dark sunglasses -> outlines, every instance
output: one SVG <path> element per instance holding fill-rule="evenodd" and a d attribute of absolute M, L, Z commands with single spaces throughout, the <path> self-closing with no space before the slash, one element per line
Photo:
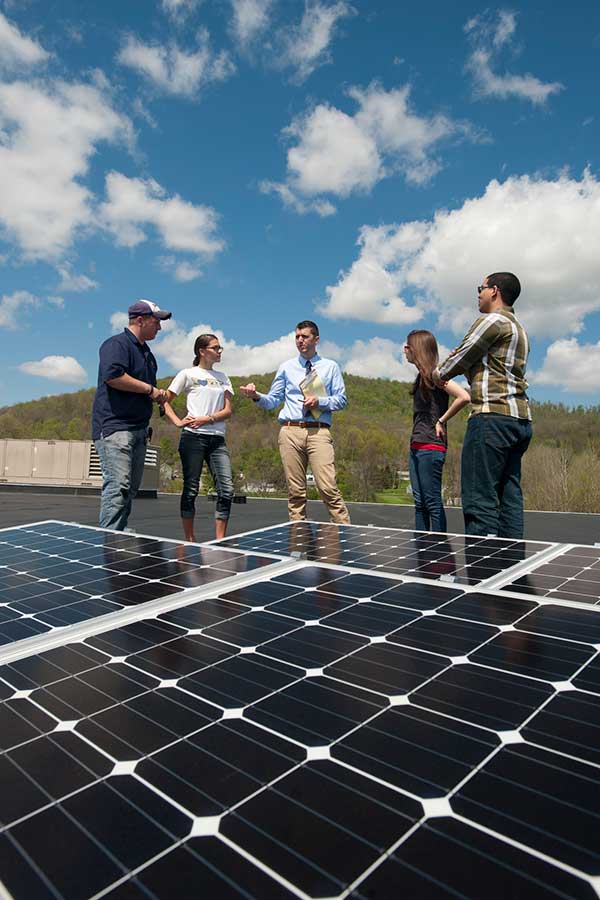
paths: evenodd
<path fill-rule="evenodd" d="M 488 288 L 492 288 L 497 286 L 496 285 L 490 284 L 486 285 L 481 285 L 477 286 L 477 293 L 480 294 L 484 290 Z"/>

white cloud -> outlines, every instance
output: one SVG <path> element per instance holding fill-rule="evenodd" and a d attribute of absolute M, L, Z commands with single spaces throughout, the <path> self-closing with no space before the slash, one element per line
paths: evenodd
<path fill-rule="evenodd" d="M 179 261 L 174 255 L 160 256 L 157 261 L 158 267 L 163 271 L 173 275 L 174 279 L 178 282 L 185 283 L 195 280 L 203 276 L 203 270 L 196 264 L 185 261 Z"/>
<path fill-rule="evenodd" d="M 107 201 L 99 208 L 100 219 L 121 246 L 134 247 L 148 238 L 143 227 L 151 225 L 156 228 L 165 247 L 170 249 L 212 257 L 224 247 L 223 241 L 215 237 L 218 216 L 214 209 L 208 206 L 194 205 L 181 199 L 178 195 L 168 198 L 164 189 L 153 179 L 146 180 L 127 177 L 117 172 L 110 172 L 106 178 Z"/>
<path fill-rule="evenodd" d="M 203 273 L 201 269 L 187 262 L 183 262 L 176 265 L 174 274 L 175 276 L 175 280 L 182 283 L 186 283 L 201 277 Z"/>
<path fill-rule="evenodd" d="M 50 304 L 60 309 L 64 309 L 65 303 L 64 298 L 57 296 L 49 296 L 47 299 Z"/>
<path fill-rule="evenodd" d="M 78 361 L 72 356 L 51 356 L 44 357 L 40 360 L 24 362 L 18 366 L 19 370 L 27 374 L 69 384 L 83 384 L 87 382 L 87 374 Z"/>
<path fill-rule="evenodd" d="M 322 215 L 332 214 L 333 206 L 321 198 L 324 193 L 344 197 L 353 193 L 368 192 L 383 178 L 399 173 L 410 183 L 422 184 L 430 180 L 440 168 L 440 162 L 430 154 L 439 142 L 450 137 L 480 138 L 466 123 L 455 122 L 442 115 L 422 117 L 412 111 L 409 101 L 410 86 L 386 91 L 375 82 L 365 89 L 354 87 L 347 92 L 359 108 L 352 116 L 330 105 L 322 104 L 292 122 L 284 131 L 285 136 L 297 141 L 287 152 L 287 178 L 285 183 L 263 182 L 260 189 L 278 193 L 285 203 L 300 213 L 315 209 Z"/>
<path fill-rule="evenodd" d="M 190 52 L 181 49 L 174 43 L 164 46 L 157 44 L 150 45 L 143 43 L 133 36 L 129 36 L 117 57 L 120 63 L 135 70 L 157 88 L 166 93 L 193 98 L 207 83 L 225 80 L 235 71 L 235 67 L 226 51 L 215 53 L 211 50 L 209 34 L 206 30 L 200 30 L 197 35 L 197 49 Z"/>
<path fill-rule="evenodd" d="M 496 29 L 493 34 L 492 41 L 495 48 L 500 48 L 512 38 L 516 31 L 516 16 L 514 12 L 506 10 L 500 10 L 498 14 L 498 21 Z M 477 28 L 477 18 L 470 20 L 471 24 L 469 31 L 472 31 Z"/>
<path fill-rule="evenodd" d="M 21 33 L 19 29 L 14 25 L 0 12 L 0 70 L 12 71 L 22 68 L 36 65 L 47 60 L 50 56 L 39 43 Z"/>
<path fill-rule="evenodd" d="M 111 329 L 112 333 L 120 333 L 128 325 L 129 321 L 128 314 L 123 312 L 117 311 L 111 315 L 110 320 Z"/>
<path fill-rule="evenodd" d="M 338 359 L 345 372 L 369 378 L 380 378 L 407 382 L 414 381 L 416 374 L 416 368 L 405 360 L 403 350 L 404 344 L 399 344 L 387 339 L 379 337 L 374 337 L 367 341 L 357 340 L 348 348 L 341 350 Z M 446 346 L 438 345 L 440 359 L 444 359 L 450 351 Z"/>
<path fill-rule="evenodd" d="M 139 97 L 136 97 L 133 102 L 132 107 L 134 114 L 140 118 L 152 129 L 158 129 L 158 123 Z"/>
<path fill-rule="evenodd" d="M 322 200 L 308 201 L 301 199 L 295 191 L 286 184 L 262 180 L 259 185 L 261 192 L 266 194 L 273 193 L 278 195 L 286 207 L 287 207 L 302 215 L 312 212 L 316 212 L 320 217 L 326 217 L 336 213 L 336 208 L 331 202 Z"/>
<path fill-rule="evenodd" d="M 153 344 L 153 352 L 172 367 L 173 372 L 191 366 L 193 358 L 193 343 L 200 333 L 215 333 L 224 348 L 221 369 L 230 375 L 247 376 L 275 371 L 282 362 L 296 355 L 294 331 L 260 345 L 243 345 L 227 338 L 223 332 L 208 324 L 199 324 L 188 331 L 176 321 L 168 335 L 163 335 Z M 416 373 L 415 367 L 405 362 L 402 345 L 381 337 L 375 337 L 367 341 L 356 341 L 351 346 L 342 347 L 325 338 L 320 341 L 320 353 L 324 356 L 336 359 L 345 372 L 372 378 L 388 378 L 401 381 L 413 381 Z M 442 358 L 450 351 L 441 345 L 439 354 Z"/>
<path fill-rule="evenodd" d="M 17 291 L 10 295 L 5 295 L 0 298 L 0 326 L 12 330 L 17 330 L 20 326 L 23 314 L 26 310 L 39 305 L 39 299 L 27 291 Z"/>
<path fill-rule="evenodd" d="M 291 66 L 295 71 L 294 80 L 301 84 L 318 67 L 330 61 L 329 46 L 333 38 L 336 26 L 339 21 L 354 14 L 353 8 L 347 2 L 338 2 L 331 4 L 322 3 L 318 0 L 310 0 L 306 4 L 303 16 L 299 24 L 286 30 L 283 38 L 284 48 L 281 57 L 281 67 Z"/>
<path fill-rule="evenodd" d="M 564 87 L 560 82 L 544 82 L 533 75 L 498 74 L 495 69 L 503 57 L 516 31 L 516 15 L 512 12 L 500 9 L 496 21 L 487 13 L 471 18 L 465 25 L 464 29 L 475 47 L 467 60 L 466 69 L 472 76 L 476 96 L 485 97 L 489 96 L 504 99 L 515 97 L 527 100 L 536 105 L 544 105 L 549 97 L 563 91 Z"/>
<path fill-rule="evenodd" d="M 76 274 L 69 263 L 65 263 L 56 267 L 61 279 L 55 290 L 65 292 L 84 292 L 98 287 L 98 282 L 83 274 Z"/>
<path fill-rule="evenodd" d="M 243 48 L 249 46 L 265 31 L 269 24 L 271 9 L 273 5 L 273 0 L 231 0 L 232 12 L 231 30 L 235 40 Z"/>
<path fill-rule="evenodd" d="M 600 342 L 593 344 L 580 344 L 576 338 L 557 340 L 548 347 L 541 369 L 530 373 L 529 380 L 531 384 L 563 388 L 564 392 L 589 393 L 600 391 Z"/>
<path fill-rule="evenodd" d="M 421 243 L 423 230 L 420 223 L 409 223 L 404 226 L 362 226 L 357 243 L 361 249 L 359 257 L 352 265 L 349 272 L 342 272 L 337 285 L 325 288 L 329 299 L 322 306 L 320 311 L 331 318 L 348 318 L 388 324 L 410 324 L 419 321 L 424 315 L 422 300 L 413 301 L 401 295 L 408 282 L 403 268 Z"/>
<path fill-rule="evenodd" d="M 277 339 L 256 346 L 239 344 L 234 340 L 227 339 L 222 331 L 207 324 L 198 324 L 186 332 L 185 327 L 175 321 L 170 331 L 154 343 L 153 350 L 156 355 L 166 360 L 172 366 L 174 371 L 191 366 L 194 357 L 193 348 L 194 341 L 200 333 L 215 333 L 224 348 L 221 369 L 230 375 L 242 375 L 261 374 L 275 370 L 281 362 L 295 354 L 294 331 Z"/>
<path fill-rule="evenodd" d="M 525 176 L 490 182 L 484 195 L 467 200 L 458 210 L 439 210 L 430 221 L 417 221 L 373 227 L 363 225 L 358 237 L 359 255 L 348 271 L 342 272 L 336 284 L 327 288 L 327 300 L 320 311 L 334 318 L 350 318 L 389 323 L 406 323 L 418 320 L 426 310 L 437 313 L 439 325 L 461 335 L 477 314 L 476 286 L 486 275 L 496 271 L 514 271 L 522 282 L 523 292 L 517 303 L 517 313 L 533 337 L 563 337 L 581 330 L 585 316 L 600 309 L 600 262 L 596 237 L 600 230 L 600 182 L 587 171 L 579 181 L 564 175 L 553 181 Z"/>
<path fill-rule="evenodd" d="M 65 33 L 68 40 L 77 45 L 82 45 L 84 38 L 84 30 L 83 26 L 72 23 L 65 25 Z"/>
<path fill-rule="evenodd" d="M 361 106 L 355 118 L 362 131 L 373 135 L 380 153 L 386 161 L 387 171 L 399 169 L 408 182 L 420 184 L 429 181 L 440 169 L 439 163 L 428 156 L 430 149 L 443 139 L 453 136 L 478 137 L 467 123 L 455 122 L 440 114 L 429 117 L 420 117 L 412 112 L 409 103 L 410 90 L 408 86 L 387 92 L 375 83 L 365 90 L 354 88 L 349 91 L 350 96 Z"/>
<path fill-rule="evenodd" d="M 390 340 L 376 337 L 368 341 L 356 341 L 345 355 L 344 371 L 356 375 L 373 378 L 383 378 L 401 381 L 413 381 L 416 373 L 415 367 L 407 363 L 403 357 L 402 346 Z"/>
<path fill-rule="evenodd" d="M 0 85 L 0 224 L 8 237 L 13 238 L 27 258 L 50 259 L 60 257 L 71 244 L 79 231 L 93 224 L 92 194 L 81 182 L 99 142 L 131 141 L 131 121 L 114 110 L 105 90 L 97 86 L 59 81 L 45 85 L 16 81 Z"/>
<path fill-rule="evenodd" d="M 282 362 L 296 354 L 294 331 L 261 345 L 240 345 L 236 341 L 227 339 L 223 332 L 207 324 L 199 324 L 188 332 L 176 322 L 171 333 L 157 341 L 153 351 L 168 362 L 176 370 L 190 366 L 193 358 L 193 344 L 198 334 L 209 332 L 216 334 L 224 348 L 221 369 L 231 375 L 247 376 L 275 371 Z M 320 342 L 321 355 L 336 359 L 345 372 L 372 378 L 383 378 L 401 381 L 414 381 L 416 369 L 406 362 L 403 355 L 403 345 L 384 338 L 376 337 L 366 341 L 357 341 L 347 347 L 341 347 L 326 339 Z M 448 348 L 440 346 L 440 356 L 448 355 Z"/>
<path fill-rule="evenodd" d="M 177 22 L 183 21 L 187 16 L 191 14 L 198 4 L 198 0 L 161 0 L 161 4 L 164 12 Z"/>

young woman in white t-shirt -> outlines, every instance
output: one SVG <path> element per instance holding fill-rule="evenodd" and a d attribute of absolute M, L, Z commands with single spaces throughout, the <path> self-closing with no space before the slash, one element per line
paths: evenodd
<path fill-rule="evenodd" d="M 225 537 L 234 491 L 230 458 L 225 442 L 226 421 L 231 415 L 231 401 L 234 391 L 229 379 L 224 373 L 213 370 L 213 365 L 220 362 L 222 351 L 218 338 L 213 334 L 202 334 L 195 341 L 193 367 L 179 371 L 168 388 L 168 402 L 164 403 L 165 412 L 173 424 L 182 429 L 179 447 L 183 474 L 183 486 L 180 507 L 185 540 L 195 541 L 194 528 L 195 500 L 198 493 L 202 467 L 206 461 L 213 477 L 217 492 L 217 498 L 215 514 L 216 538 Z M 187 415 L 180 420 L 169 402 L 183 391 L 187 396 Z"/>

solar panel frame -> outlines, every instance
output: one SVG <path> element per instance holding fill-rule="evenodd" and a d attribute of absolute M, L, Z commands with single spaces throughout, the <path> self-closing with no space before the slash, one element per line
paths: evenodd
<path fill-rule="evenodd" d="M 222 554 L 231 559 L 219 561 L 217 565 L 230 566 L 221 570 L 215 566 L 211 571 L 221 573 L 221 577 L 195 587 L 186 587 L 172 582 L 147 579 L 139 584 L 142 594 L 148 593 L 149 599 L 132 604 L 107 600 L 104 596 L 83 593 L 75 587 L 62 584 L 68 577 L 56 576 L 60 581 L 32 579 L 32 584 L 44 584 L 52 586 L 47 596 L 67 594 L 74 599 L 68 604 L 57 605 L 54 609 L 69 611 L 85 603 L 92 614 L 83 616 L 72 624 L 65 623 L 47 624 L 52 610 L 36 609 L 35 597 L 31 598 L 32 611 L 21 613 L 17 606 L 26 602 L 21 598 L 0 602 L 0 613 L 8 609 L 15 616 L 0 622 L 0 629 L 14 628 L 16 640 L 0 643 L 0 662 L 23 653 L 40 652 L 42 648 L 59 644 L 99 628 L 110 627 L 116 622 L 132 622 L 143 616 L 146 609 L 150 614 L 170 607 L 176 599 L 193 602 L 211 592 L 211 584 L 222 583 L 226 586 L 245 584 L 248 576 L 252 577 L 253 568 L 246 572 L 235 571 L 238 561 L 251 562 L 256 559 L 270 560 L 263 568 L 278 569 L 289 566 L 289 562 L 271 554 L 256 555 L 222 548 Z M 55 535 L 53 542 L 45 542 L 46 532 L 34 530 L 44 526 L 52 526 L 55 530 L 82 535 L 90 532 L 117 544 L 138 541 L 145 543 L 146 548 L 172 545 L 175 553 L 180 547 L 183 553 L 198 552 L 212 555 L 219 550 L 204 544 L 186 543 L 172 539 L 161 539 L 151 536 L 112 531 L 91 526 L 81 526 L 56 520 L 45 520 L 14 528 L 0 529 L 0 548 L 10 546 L 21 547 L 23 543 L 11 545 L 2 540 L 2 535 L 8 533 L 16 539 L 23 539 L 25 543 L 38 545 L 33 552 L 46 553 L 50 546 L 56 547 L 56 540 L 67 540 L 85 549 L 93 545 L 84 540 L 67 538 L 63 535 Z M 174 578 L 193 578 L 196 570 L 202 575 L 211 566 L 191 566 L 184 563 L 181 575 Z M 3 573 L 10 571 L 8 578 L 26 581 L 26 575 L 20 576 L 0 560 L 0 593 Z M 55 554 L 47 554 L 46 566 L 54 559 L 60 560 L 59 566 L 69 561 Z M 99 567 L 83 563 L 79 565 L 97 573 Z M 107 569 L 117 579 L 129 577 Z M 155 561 L 151 554 L 138 554 L 141 560 L 146 555 L 151 562 Z M 158 597 L 151 599 L 149 595 L 158 593 Z M 70 568 L 75 571 L 77 563 L 73 563 Z M 118 590 L 114 597 L 121 600 Z M 39 546 L 46 546 L 45 552 Z"/>
<path fill-rule="evenodd" d="M 581 608 L 600 610 L 600 545 L 572 544 L 557 544 L 545 557 L 527 563 L 498 577 L 493 586 L 516 596 L 524 596 L 577 605 Z M 569 569 L 575 569 L 580 573 L 592 571 L 595 577 L 580 578 L 569 573 Z M 592 566 L 586 567 L 582 564 L 570 564 L 569 557 L 583 560 L 593 560 Z M 521 580 L 529 577 L 536 581 L 536 585 L 518 584 Z M 557 571 L 563 567 L 566 574 L 558 576 Z M 570 589 L 580 584 L 580 591 Z M 581 590 L 581 581 L 586 584 L 585 590 Z M 546 574 L 548 569 L 553 569 L 552 574 Z M 546 587 L 542 582 L 547 578 Z"/>
<path fill-rule="evenodd" d="M 506 569 L 518 564 L 526 569 L 532 558 L 537 561 L 554 554 L 557 545 L 551 542 L 529 541 L 498 538 L 491 536 L 470 536 L 457 533 L 439 534 L 408 529 L 395 529 L 380 526 L 326 523 L 306 520 L 257 529 L 209 542 L 213 546 L 221 546 L 253 552 L 270 552 L 336 565 L 347 565 L 372 571 L 381 571 L 390 575 L 411 575 L 418 578 L 466 585 L 495 583 Z M 361 557 L 344 558 L 345 550 L 340 550 L 340 544 L 365 547 L 374 541 L 364 542 L 365 537 L 377 540 L 398 540 L 400 544 L 392 545 L 388 551 L 365 552 Z M 328 535 L 333 537 L 331 554 L 314 555 L 313 548 L 307 546 L 319 533 L 319 529 L 323 532 L 322 539 L 326 544 Z M 287 541 L 288 545 L 294 545 L 293 549 L 284 549 L 278 546 L 282 541 L 273 542 L 273 536 L 291 534 Z M 411 551 L 408 557 L 393 551 L 403 546 Z M 416 565 L 401 563 L 402 559 L 414 561 Z M 369 556 L 382 560 L 379 564 L 369 560 Z M 310 530 L 317 533 L 308 538 Z"/>

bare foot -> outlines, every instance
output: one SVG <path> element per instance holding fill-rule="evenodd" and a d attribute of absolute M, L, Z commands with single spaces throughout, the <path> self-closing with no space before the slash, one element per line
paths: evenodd
<path fill-rule="evenodd" d="M 184 540 L 191 542 L 196 542 L 194 531 L 193 519 L 182 518 L 182 523 L 184 534 Z"/>

